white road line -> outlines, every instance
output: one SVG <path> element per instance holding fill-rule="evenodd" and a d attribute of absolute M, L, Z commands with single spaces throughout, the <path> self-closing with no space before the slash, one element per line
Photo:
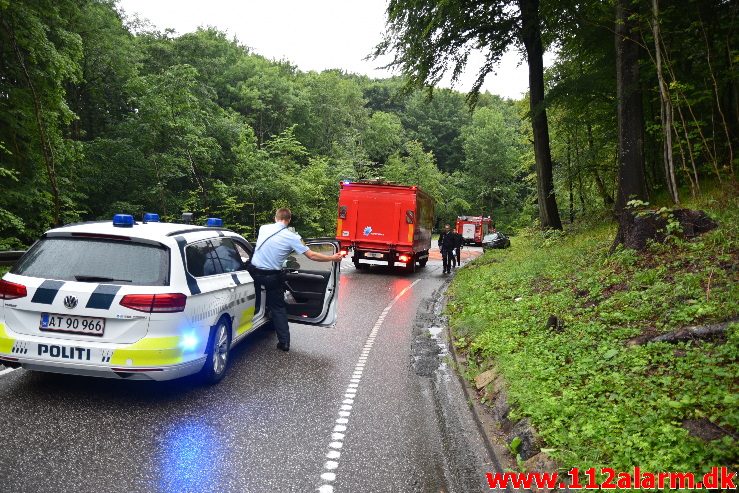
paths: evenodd
<path fill-rule="evenodd" d="M 367 339 L 355 366 L 339 407 L 338 414 L 331 436 L 331 440 L 328 446 L 329 449 L 325 456 L 329 460 L 324 463 L 324 471 L 320 477 L 323 483 L 318 489 L 319 493 L 333 493 L 334 489 L 332 484 L 336 479 L 336 472 L 339 466 L 340 450 L 343 446 L 343 441 L 348 427 L 349 419 L 359 387 L 368 356 L 374 344 L 376 336 L 387 315 L 396 302 L 406 294 L 421 279 L 417 279 L 398 294 L 382 312 L 375 323 L 371 332 Z"/>
<path fill-rule="evenodd" d="M 15 368 L 7 368 L 4 370 L 0 371 L 0 376 L 4 375 L 11 372 L 15 370 Z"/>

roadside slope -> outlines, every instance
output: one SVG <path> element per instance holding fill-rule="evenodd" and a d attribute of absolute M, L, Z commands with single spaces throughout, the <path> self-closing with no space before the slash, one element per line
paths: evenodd
<path fill-rule="evenodd" d="M 538 233 L 515 237 L 510 250 L 489 252 L 458 273 L 449 291 L 451 325 L 456 348 L 466 356 L 465 376 L 470 380 L 489 369 L 492 381 L 479 390 L 482 400 L 494 403 L 491 412 L 498 414 L 509 441 L 517 423 L 530 422 L 542 440 L 523 451 L 517 441 L 513 447 L 524 461 L 543 448 L 563 467 L 609 467 L 626 471 L 637 465 L 644 470 L 705 472 L 713 465 L 737 466 L 739 416 L 739 323 L 728 323 L 724 333 L 709 339 L 674 343 L 646 342 L 657 336 L 683 327 L 735 320 L 739 317 L 739 209 L 736 198 L 698 204 L 719 222 L 720 228 L 691 241 L 674 240 L 665 245 L 655 245 L 641 254 L 626 249 L 607 255 L 615 230 L 611 224 L 544 238 Z M 501 393 L 508 397 L 506 405 L 495 404 Z"/>

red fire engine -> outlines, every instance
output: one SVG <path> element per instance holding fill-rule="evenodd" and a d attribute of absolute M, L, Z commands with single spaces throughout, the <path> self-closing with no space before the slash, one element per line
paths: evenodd
<path fill-rule="evenodd" d="M 352 260 L 358 269 L 364 268 L 368 265 L 367 261 L 375 261 L 386 262 L 389 267 L 401 262 L 409 272 L 415 272 L 417 264 L 421 267 L 426 265 L 431 244 L 431 233 L 434 215 L 434 200 L 417 186 L 405 186 L 374 181 L 351 182 L 345 181 L 340 183 L 339 205 L 336 237 L 339 241 L 343 251 L 353 250 Z"/>
<path fill-rule="evenodd" d="M 492 231 L 493 225 L 490 217 L 476 216 L 458 216 L 455 228 L 456 232 L 462 235 L 465 244 L 469 244 L 482 245 L 482 240 L 489 231 Z"/>

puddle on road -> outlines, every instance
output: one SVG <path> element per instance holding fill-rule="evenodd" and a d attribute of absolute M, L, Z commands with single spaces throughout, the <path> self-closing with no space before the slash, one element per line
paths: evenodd
<path fill-rule="evenodd" d="M 445 358 L 448 353 L 448 349 L 443 335 L 444 327 L 435 326 L 427 328 L 427 329 L 432 338 L 437 344 L 439 348 L 439 351 L 437 355 L 439 359 L 439 370 L 446 370 L 447 364 Z"/>

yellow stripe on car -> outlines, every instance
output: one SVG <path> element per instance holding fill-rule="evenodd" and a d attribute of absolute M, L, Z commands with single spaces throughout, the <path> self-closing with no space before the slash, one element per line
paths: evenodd
<path fill-rule="evenodd" d="M 4 324 L 0 324 L 0 353 L 10 354 L 12 350 L 13 346 L 16 340 L 12 338 L 6 332 Z"/>
<path fill-rule="evenodd" d="M 140 366 L 146 367 L 151 366 L 159 366 L 176 364 L 182 362 L 183 358 L 183 349 L 179 346 L 181 338 L 178 336 L 171 336 L 167 337 L 146 337 L 124 349 L 119 349 L 114 351 L 109 364 L 116 366 Z M 127 360 L 131 360 L 130 365 Z"/>
<path fill-rule="evenodd" d="M 253 318 L 255 310 L 254 305 L 242 312 L 237 329 L 237 335 L 240 335 L 247 331 L 252 327 L 253 323 Z"/>

